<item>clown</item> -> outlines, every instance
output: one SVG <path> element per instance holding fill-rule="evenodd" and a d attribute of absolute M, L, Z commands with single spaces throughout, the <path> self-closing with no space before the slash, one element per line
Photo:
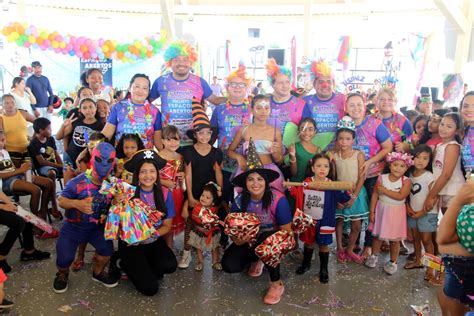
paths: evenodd
<path fill-rule="evenodd" d="M 171 68 L 172 72 L 161 76 L 154 81 L 150 94 L 150 99 L 154 100 L 161 97 L 162 122 L 163 128 L 167 125 L 174 125 L 178 127 L 181 135 L 181 145 L 191 145 L 192 141 L 186 136 L 185 132 L 191 128 L 192 120 L 191 110 L 193 97 L 199 100 L 205 99 L 216 105 L 225 102 L 225 98 L 215 96 L 212 91 L 208 83 L 200 77 L 190 73 L 191 68 L 197 60 L 197 53 L 191 45 L 183 41 L 178 41 L 171 44 L 165 52 L 164 58 L 167 66 Z"/>
<path fill-rule="evenodd" d="M 271 97 L 271 114 L 267 123 L 280 129 L 283 138 L 284 136 L 285 127 L 290 121 L 296 125 L 300 122 L 305 102 L 301 99 L 296 97 L 291 94 L 292 74 L 291 70 L 286 67 L 277 65 L 275 59 L 270 58 L 266 66 L 268 80 L 274 90 Z"/>
<path fill-rule="evenodd" d="M 313 85 L 316 93 L 308 96 L 304 98 L 305 102 L 305 107 L 303 111 L 302 117 L 311 117 L 315 120 L 317 128 L 318 136 L 322 140 L 316 145 L 323 150 L 333 141 L 337 127 L 337 123 L 344 115 L 344 109 L 345 99 L 344 95 L 335 92 L 335 85 L 334 74 L 328 63 L 321 59 L 313 62 L 309 65 L 309 70 L 313 79 Z"/>
<path fill-rule="evenodd" d="M 65 209 L 66 220 L 63 225 L 56 245 L 57 255 L 56 262 L 58 269 L 52 289 L 57 293 L 64 293 L 68 287 L 68 280 L 69 268 L 74 259 L 75 253 L 79 244 L 87 242 L 93 245 L 96 250 L 92 276 L 93 280 L 101 283 L 107 287 L 114 287 L 119 283 L 105 272 L 104 268 L 113 252 L 113 243 L 104 239 L 103 229 L 99 224 L 100 214 L 107 210 L 110 205 L 111 199 L 98 193 L 103 180 L 107 178 L 113 171 L 115 159 L 115 149 L 108 143 L 100 143 L 92 152 L 91 165 L 88 170 L 69 181 L 59 197 L 59 206 Z"/>

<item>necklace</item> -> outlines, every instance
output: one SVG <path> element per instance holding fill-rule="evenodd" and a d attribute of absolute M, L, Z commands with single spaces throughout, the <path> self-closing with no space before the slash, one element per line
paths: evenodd
<path fill-rule="evenodd" d="M 135 123 L 135 116 L 134 118 L 135 110 L 135 106 L 131 101 L 131 99 L 128 99 L 127 102 L 128 117 L 129 121 L 133 124 Z M 147 124 L 151 124 L 151 123 L 153 119 L 151 112 L 151 106 L 147 99 L 144 103 L 145 116 L 145 120 Z"/>

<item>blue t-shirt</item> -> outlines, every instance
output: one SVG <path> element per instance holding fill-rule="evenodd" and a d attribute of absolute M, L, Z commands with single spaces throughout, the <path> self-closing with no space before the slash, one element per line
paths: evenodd
<path fill-rule="evenodd" d="M 61 196 L 70 199 L 82 200 L 92 196 L 92 214 L 85 214 L 75 208 L 67 209 L 65 212 L 66 219 L 70 222 L 96 223 L 101 214 L 106 214 L 111 204 L 111 199 L 106 196 L 99 193 L 100 185 L 93 184 L 85 175 L 85 173 L 81 173 L 69 181 L 61 193 Z"/>
<path fill-rule="evenodd" d="M 26 81 L 26 86 L 30 88 L 32 92 L 35 97 L 37 102 L 33 107 L 40 108 L 44 108 L 49 106 L 53 104 L 53 98 L 54 98 L 52 89 L 48 78 L 42 75 L 39 77 L 32 75 Z"/>
<path fill-rule="evenodd" d="M 269 209 L 262 209 L 262 201 L 256 201 L 250 200 L 249 204 L 246 210 L 248 212 L 257 214 L 261 222 L 260 227 L 260 231 L 269 231 L 279 229 L 275 226 L 280 226 L 288 224 L 292 221 L 291 209 L 288 201 L 286 197 L 281 194 L 277 196 L 274 192 L 272 203 Z M 235 200 L 231 207 L 231 212 L 245 212 L 240 208 L 241 202 L 241 194 L 239 194 Z"/>

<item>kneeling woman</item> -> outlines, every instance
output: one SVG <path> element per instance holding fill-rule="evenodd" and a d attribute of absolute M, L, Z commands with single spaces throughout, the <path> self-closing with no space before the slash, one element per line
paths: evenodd
<path fill-rule="evenodd" d="M 255 213 L 259 218 L 261 223 L 259 233 L 257 237 L 257 242 L 251 246 L 247 243 L 241 240 L 233 239 L 233 243 L 226 249 L 221 262 L 224 272 L 233 273 L 241 272 L 248 268 L 249 275 L 256 278 L 262 274 L 264 266 L 263 262 L 259 260 L 254 250 L 260 244 L 268 237 L 279 230 L 284 230 L 291 231 L 291 221 L 292 219 L 290 207 L 288 201 L 284 195 L 278 191 L 270 188 L 270 183 L 280 176 L 276 171 L 264 168 L 256 153 L 251 153 L 256 149 L 251 140 L 247 162 L 247 170 L 233 179 L 233 184 L 242 188 L 242 192 L 236 198 L 231 210 L 233 212 L 246 212 Z M 264 299 L 264 304 L 278 304 L 284 291 L 284 287 L 280 277 L 280 264 L 274 268 L 269 266 L 265 266 L 269 272 L 271 284 L 269 289 Z"/>
<path fill-rule="evenodd" d="M 164 213 L 165 215 L 161 225 L 157 228 L 158 236 L 154 236 L 139 244 L 135 245 L 129 245 L 122 241 L 119 242 L 119 250 L 120 266 L 128 276 L 138 291 L 145 295 L 150 296 L 155 295 L 158 291 L 158 281 L 163 278 L 163 275 L 173 273 L 177 267 L 177 261 L 175 256 L 162 237 L 170 232 L 175 211 L 171 192 L 162 188 L 159 176 L 159 170 L 165 166 L 166 161 L 159 157 L 157 153 L 151 150 L 141 150 L 134 155 L 125 165 L 126 170 L 133 173 L 133 180 L 132 184 L 137 187 L 135 197 L 140 199 L 155 209 Z"/>

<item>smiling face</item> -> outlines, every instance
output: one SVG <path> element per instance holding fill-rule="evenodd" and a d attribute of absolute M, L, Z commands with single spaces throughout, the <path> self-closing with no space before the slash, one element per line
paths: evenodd
<path fill-rule="evenodd" d="M 179 135 L 175 135 L 174 137 L 165 138 L 164 137 L 162 141 L 165 149 L 175 152 L 179 149 L 180 143 L 180 139 Z"/>
<path fill-rule="evenodd" d="M 82 102 L 80 106 L 80 111 L 86 120 L 91 120 L 95 118 L 96 112 L 97 109 L 95 104 L 92 102 L 87 100 L 87 101 Z"/>
<path fill-rule="evenodd" d="M 322 76 L 317 78 L 316 78 L 313 83 L 317 95 L 319 99 L 325 100 L 330 99 L 334 90 L 334 80 L 330 77 L 326 76 Z"/>
<path fill-rule="evenodd" d="M 423 119 L 417 122 L 415 126 L 415 130 L 416 134 L 420 136 L 423 135 L 425 127 L 427 123 L 427 121 Z"/>
<path fill-rule="evenodd" d="M 392 175 L 398 178 L 402 177 L 406 172 L 408 170 L 408 166 L 404 161 L 400 160 L 396 160 L 391 163 L 389 168 Z"/>
<path fill-rule="evenodd" d="M 364 119 L 366 110 L 363 99 L 360 95 L 355 95 L 350 97 L 346 100 L 346 106 L 345 104 L 346 111 L 349 115 L 354 121 L 359 122 L 363 120 Z"/>
<path fill-rule="evenodd" d="M 93 91 L 89 88 L 83 88 L 80 93 L 79 97 L 81 100 L 87 98 L 93 99 L 94 97 Z"/>
<path fill-rule="evenodd" d="M 143 104 L 147 98 L 149 94 L 150 88 L 150 83 L 146 78 L 140 77 L 136 77 L 132 83 L 129 88 L 129 91 L 131 95 L 131 101 L 136 104 Z"/>
<path fill-rule="evenodd" d="M 202 206 L 207 207 L 212 207 L 214 203 L 213 202 L 213 196 L 211 192 L 204 190 L 206 191 L 203 191 L 200 197 L 200 200 L 199 200 Z"/>
<path fill-rule="evenodd" d="M 304 141 L 308 142 L 312 140 L 316 133 L 316 127 L 310 122 L 304 122 L 301 126 L 299 130 L 299 136 L 302 141 Z"/>
<path fill-rule="evenodd" d="M 246 187 L 249 192 L 250 192 L 251 196 L 260 198 L 263 197 L 264 191 L 265 193 L 266 182 L 264 177 L 258 173 L 257 172 L 253 172 L 248 175 L 246 181 Z"/>
<path fill-rule="evenodd" d="M 101 118 L 107 118 L 109 114 L 110 110 L 110 107 L 107 101 L 103 100 L 99 100 L 96 102 L 97 110 Z"/>
<path fill-rule="evenodd" d="M 274 89 L 274 93 L 276 96 L 283 97 L 288 97 L 290 96 L 291 88 L 291 82 L 289 77 L 283 74 L 278 74 L 274 80 L 272 87 Z"/>
<path fill-rule="evenodd" d="M 395 100 L 393 96 L 386 92 L 381 92 L 377 99 L 377 107 L 381 114 L 388 114 L 393 112 L 394 108 Z"/>
<path fill-rule="evenodd" d="M 101 72 L 97 70 L 93 71 L 92 71 L 88 77 L 87 76 L 86 80 L 90 88 L 94 91 L 100 91 L 102 88 L 103 80 L 103 76 Z"/>
<path fill-rule="evenodd" d="M 123 151 L 125 155 L 128 159 L 131 159 L 133 156 L 138 150 L 138 145 L 136 141 L 129 139 L 127 140 L 125 140 L 123 144 Z"/>
<path fill-rule="evenodd" d="M 454 119 L 450 116 L 445 116 L 440 122 L 438 132 L 440 137 L 444 140 L 449 140 L 454 139 L 455 136 L 458 132 L 458 127 Z"/>
<path fill-rule="evenodd" d="M 211 128 L 205 127 L 200 129 L 199 130 L 194 132 L 196 139 L 199 143 L 204 144 L 208 144 L 211 139 L 213 131 L 212 132 Z"/>
<path fill-rule="evenodd" d="M 252 108 L 252 112 L 254 116 L 254 119 L 256 119 L 260 121 L 266 121 L 270 115 L 271 111 L 270 103 L 269 100 L 265 99 L 261 99 L 257 101 L 256 101 Z"/>
<path fill-rule="evenodd" d="M 474 125 L 474 95 L 467 95 L 469 96 L 465 96 L 463 102 L 461 106 L 461 114 L 466 125 Z"/>
<path fill-rule="evenodd" d="M 226 88 L 230 98 L 234 100 L 242 100 L 243 103 L 243 101 L 247 95 L 247 91 L 248 89 L 247 85 L 243 79 L 239 77 L 234 77 L 227 83 Z"/>
<path fill-rule="evenodd" d="M 188 75 L 190 71 L 191 67 L 191 63 L 188 57 L 186 56 L 180 56 L 173 58 L 171 62 L 171 67 L 173 74 L 177 75 L 177 77 L 184 77 Z"/>
<path fill-rule="evenodd" d="M 322 181 L 326 179 L 330 171 L 330 162 L 328 159 L 324 158 L 320 158 L 315 160 L 311 168 L 313 172 L 316 179 L 316 180 L 320 180 Z"/>
<path fill-rule="evenodd" d="M 141 167 L 139 173 L 138 178 L 140 185 L 141 188 L 146 191 L 150 191 L 153 189 L 154 185 L 157 181 L 158 177 L 158 172 L 154 164 L 153 163 L 145 162 Z"/>
<path fill-rule="evenodd" d="M 3 105 L 4 113 L 7 115 L 14 115 L 16 112 L 16 104 L 14 99 L 13 96 L 8 95 L 3 97 Z"/>

